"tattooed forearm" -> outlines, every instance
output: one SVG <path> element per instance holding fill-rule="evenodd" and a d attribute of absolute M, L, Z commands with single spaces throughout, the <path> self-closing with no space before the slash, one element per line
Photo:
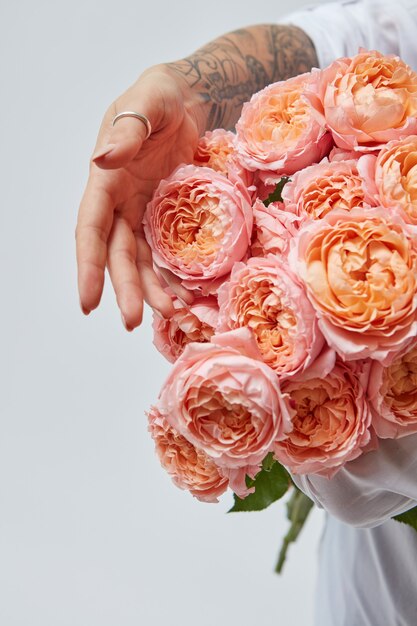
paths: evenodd
<path fill-rule="evenodd" d="M 268 73 L 262 62 L 250 54 L 245 54 L 244 45 L 238 40 L 250 37 L 242 34 L 237 35 L 233 33 L 205 46 L 190 56 L 176 63 L 171 63 L 170 67 L 185 76 L 190 86 L 194 89 L 198 89 L 209 111 L 207 123 L 207 128 L 223 127 L 234 123 L 234 111 L 240 109 L 242 105 L 255 92 L 268 83 Z"/>
<path fill-rule="evenodd" d="M 194 54 L 177 62 L 168 64 L 169 68 L 183 76 L 190 87 L 198 92 L 206 112 L 206 129 L 212 129 L 217 127 L 232 128 L 239 116 L 242 104 L 250 99 L 251 95 L 268 84 L 308 71 L 318 64 L 315 50 L 312 42 L 302 30 L 296 27 L 287 25 L 261 25 L 235 31 L 216 40 L 197 50 Z"/>
<path fill-rule="evenodd" d="M 312 67 L 318 67 L 318 62 L 317 55 L 313 43 L 304 31 L 294 26 L 281 26 L 274 25 L 270 27 L 269 52 L 273 56 L 272 77 L 272 82 L 283 80 L 296 75 L 310 71 Z"/>

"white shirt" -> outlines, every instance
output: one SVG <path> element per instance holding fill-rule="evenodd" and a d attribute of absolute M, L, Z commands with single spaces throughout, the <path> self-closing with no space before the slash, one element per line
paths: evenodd
<path fill-rule="evenodd" d="M 335 2 L 308 5 L 302 9 L 281 18 L 279 23 L 289 23 L 298 26 L 308 34 L 315 46 L 319 62 L 319 67 L 323 68 L 339 57 L 355 55 L 361 46 L 370 50 L 375 49 L 381 52 L 398 54 L 404 61 L 417 70 L 417 48 L 416 44 L 417 24 L 417 0 L 343 0 Z"/>
<path fill-rule="evenodd" d="M 294 477 L 295 482 L 319 506 L 329 513 L 320 546 L 320 561 L 315 618 L 315 626 L 417 626 L 417 531 L 390 519 L 394 515 L 401 513 L 417 505 L 417 435 L 410 435 L 397 440 L 381 440 L 379 449 L 350 462 L 331 479 L 310 475 Z M 324 67 L 337 58 L 356 54 L 359 47 L 397 54 L 417 71 L 417 0 L 352 0 L 310 6 L 282 18 L 279 23 L 289 23 L 300 27 L 311 37 L 316 49 L 320 67 Z"/>
<path fill-rule="evenodd" d="M 417 435 L 410 435 L 397 440 L 381 440 L 379 449 L 368 453 L 349 463 L 331 479 L 311 475 L 294 477 L 295 481 L 304 492 L 329 513 L 320 547 L 320 562 L 316 604 L 315 625 L 320 626 L 417 626 L 417 532 L 411 528 L 389 518 L 417 505 Z"/>

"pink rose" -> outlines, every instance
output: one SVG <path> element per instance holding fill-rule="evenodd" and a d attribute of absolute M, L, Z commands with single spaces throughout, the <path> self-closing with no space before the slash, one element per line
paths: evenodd
<path fill-rule="evenodd" d="M 401 140 L 392 141 L 382 148 L 376 161 L 376 171 L 375 178 L 380 197 L 380 203 L 386 207 L 399 209 L 405 221 L 417 226 L 417 135 L 413 135 Z"/>
<path fill-rule="evenodd" d="M 320 353 L 324 345 L 324 338 L 319 330 L 317 316 L 307 297 L 304 288 L 285 262 L 269 254 L 266 258 L 253 257 L 245 263 L 236 263 L 231 273 L 230 280 L 220 288 L 218 296 L 220 310 L 219 315 L 219 331 L 243 327 L 247 327 L 252 331 L 264 361 L 282 377 L 291 376 L 309 367 Z"/>
<path fill-rule="evenodd" d="M 247 189 L 253 199 L 256 191 L 254 174 L 245 169 L 238 160 L 235 145 L 236 141 L 236 137 L 233 132 L 222 129 L 216 129 L 213 131 L 207 131 L 204 136 L 200 138 L 194 158 L 194 164 L 198 166 L 206 166 L 228 177 L 231 182 L 236 182 L 238 178 Z"/>
<path fill-rule="evenodd" d="M 396 438 L 417 432 L 417 342 L 414 338 L 411 346 L 407 346 L 406 351 L 402 351 L 389 366 L 384 367 L 379 363 L 374 361 L 371 368 L 368 393 L 373 411 L 373 425 L 378 436 L 382 438 Z"/>
<path fill-rule="evenodd" d="M 304 219 L 320 219 L 334 209 L 341 209 L 349 211 L 356 207 L 377 206 L 377 191 L 374 180 L 375 159 L 374 155 L 363 155 L 360 159 L 345 161 L 334 161 L 330 163 L 325 158 L 321 163 L 310 166 L 296 173 L 284 187 L 282 193 L 285 209 Z"/>
<path fill-rule="evenodd" d="M 153 257 L 156 265 L 170 270 L 183 280 L 184 287 L 192 289 L 199 289 L 206 293 L 204 287 L 229 273 L 235 261 L 242 259 L 246 254 L 250 243 L 253 221 L 250 195 L 239 178 L 233 183 L 221 174 L 209 168 L 189 165 L 178 167 L 168 179 L 161 181 L 147 207 L 144 218 L 144 229 L 147 240 L 153 252 Z"/>
<path fill-rule="evenodd" d="M 258 198 L 254 204 L 253 208 L 254 226 L 252 241 L 251 252 L 253 256 L 265 256 L 269 253 L 279 256 L 285 256 L 289 248 L 290 241 L 294 237 L 298 230 L 298 220 L 297 216 L 285 210 L 285 205 L 281 202 L 276 202 L 270 203 L 267 208 Z"/>
<path fill-rule="evenodd" d="M 334 146 L 330 152 L 327 159 L 331 162 L 337 161 L 341 161 L 358 160 L 364 153 L 353 150 L 347 150 Z M 367 155 L 376 157 L 379 153 L 379 148 L 373 150 L 369 149 L 365 151 Z"/>
<path fill-rule="evenodd" d="M 371 412 L 366 399 L 364 388 L 367 382 L 367 364 L 346 364 L 338 359 L 332 371 L 323 377 L 297 380 L 287 380 L 281 388 L 286 395 L 286 403 L 292 419 L 293 429 L 285 439 L 275 443 L 274 456 L 294 474 L 305 474 L 312 473 L 331 477 L 347 462 L 356 458 L 372 444 L 374 448 L 376 444 L 371 432 Z"/>
<path fill-rule="evenodd" d="M 227 175 L 231 158 L 235 151 L 234 145 L 235 141 L 235 136 L 233 132 L 220 129 L 216 129 L 213 131 L 207 131 L 199 140 L 196 152 L 194 156 L 194 164 L 198 166 L 206 166 L 225 175 Z"/>
<path fill-rule="evenodd" d="M 350 212 L 332 211 L 321 220 L 305 222 L 294 241 L 294 245 L 289 255 L 290 265 L 306 285 L 309 298 L 319 316 L 319 325 L 327 341 L 344 359 L 351 360 L 370 357 L 385 364 L 417 334 L 417 244 L 416 237 L 398 215 L 391 214 L 384 208 L 354 209 Z"/>
<path fill-rule="evenodd" d="M 312 71 L 313 78 L 308 87 L 307 97 L 317 113 L 317 119 L 321 124 L 326 123 L 331 132 L 337 146 L 346 150 L 373 151 L 392 139 L 398 139 L 417 132 L 417 74 L 396 55 L 384 55 L 377 51 L 362 50 L 351 58 L 340 58 L 325 69 Z"/>
<path fill-rule="evenodd" d="M 328 156 L 329 162 L 342 161 L 346 161 L 357 160 L 361 154 L 352 150 L 347 150 L 334 146 L 330 152 Z"/>
<path fill-rule="evenodd" d="M 196 298 L 191 305 L 185 305 L 176 297 L 172 297 L 175 312 L 170 319 L 163 319 L 153 314 L 154 345 L 162 355 L 163 354 L 168 361 L 173 362 L 181 355 L 186 345 L 192 342 L 208 342 L 214 333 L 218 320 L 218 306 L 216 298 L 212 297 L 202 298 Z"/>
<path fill-rule="evenodd" d="M 283 437 L 290 426 L 287 413 L 283 406 L 279 383 L 275 372 L 260 360 L 260 354 L 249 329 L 239 330 L 212 337 L 211 343 L 199 344 L 188 344 L 180 358 L 176 362 L 161 392 L 158 405 L 159 410 L 173 428 L 181 434 L 197 448 L 207 454 L 220 468 L 228 468 L 230 478 L 233 469 L 238 477 L 243 468 L 259 466 L 270 450 L 273 443 Z"/>
<path fill-rule="evenodd" d="M 257 172 L 263 183 L 272 184 L 278 181 L 282 174 L 291 174 L 306 166 L 318 161 L 331 150 L 332 140 L 323 123 L 317 122 L 309 103 L 304 96 L 305 89 L 312 77 L 307 73 L 268 86 L 252 96 L 251 100 L 243 105 L 241 116 L 236 126 L 237 136 L 237 149 L 241 163 L 249 170 Z"/>
<path fill-rule="evenodd" d="M 161 464 L 171 477 L 177 487 L 189 490 L 194 497 L 205 502 L 218 502 L 218 497 L 224 493 L 228 486 L 228 480 L 216 465 L 203 451 L 196 448 L 186 439 L 172 428 L 156 407 L 152 407 L 148 414 L 149 426 L 149 431 L 154 440 L 156 452 Z"/>

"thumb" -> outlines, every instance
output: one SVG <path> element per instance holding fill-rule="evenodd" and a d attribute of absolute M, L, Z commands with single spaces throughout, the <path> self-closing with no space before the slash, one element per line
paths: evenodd
<path fill-rule="evenodd" d="M 96 150 L 91 160 L 102 169 L 114 169 L 126 166 L 131 161 L 135 158 L 141 148 L 144 141 L 148 139 L 148 130 L 152 131 L 152 124 L 148 117 L 149 127 L 144 120 L 139 119 L 133 115 L 117 118 L 107 137 L 107 143 Z M 125 109 L 126 112 L 132 112 L 132 110 Z"/>

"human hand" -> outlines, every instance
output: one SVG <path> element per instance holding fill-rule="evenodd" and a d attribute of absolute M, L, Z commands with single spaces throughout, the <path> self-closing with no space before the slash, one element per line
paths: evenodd
<path fill-rule="evenodd" d="M 160 65 L 149 69 L 122 95 L 107 110 L 100 129 L 94 153 L 91 160 L 89 177 L 79 210 L 76 232 L 76 240 L 80 305 L 84 313 L 88 314 L 99 305 L 103 289 L 105 268 L 107 267 L 126 330 L 132 330 L 142 322 L 144 300 L 163 317 L 173 314 L 172 300 L 166 293 L 153 268 L 151 252 L 143 234 L 142 219 L 147 204 L 160 180 L 167 177 L 180 163 L 192 163 L 199 136 L 204 132 L 204 116 L 198 94 L 192 92 L 185 81 L 166 66 Z M 147 130 L 145 124 L 133 117 L 122 118 L 112 127 L 113 116 L 123 111 L 136 111 L 148 117 L 152 127 L 152 135 L 145 140 Z M 163 271 L 163 276 L 180 298 L 189 302 L 193 299 L 174 277 Z"/>

